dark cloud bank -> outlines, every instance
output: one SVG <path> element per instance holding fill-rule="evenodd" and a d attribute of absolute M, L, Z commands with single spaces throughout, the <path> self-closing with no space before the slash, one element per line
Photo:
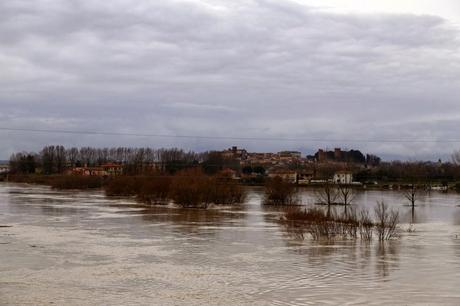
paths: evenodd
<path fill-rule="evenodd" d="M 36 150 L 46 144 L 109 146 L 127 145 L 176 146 L 199 150 L 221 148 L 237 144 L 254 151 L 289 149 L 312 151 L 318 147 L 337 146 L 360 149 L 387 157 L 420 158 L 445 157 L 460 145 L 452 142 L 369 142 L 365 140 L 443 140 L 459 139 L 460 117 L 460 52 L 459 29 L 437 16 L 334 14 L 286 1 L 149 1 L 145 0 L 89 1 L 61 1 L 53 0 L 21 1 L 7 0 L 0 3 L 0 118 L 2 127 L 71 130 L 94 130 L 126 133 L 325 139 L 321 142 L 304 141 L 228 140 L 70 135 L 0 131 L 0 158 L 7 158 L 13 150 Z"/>

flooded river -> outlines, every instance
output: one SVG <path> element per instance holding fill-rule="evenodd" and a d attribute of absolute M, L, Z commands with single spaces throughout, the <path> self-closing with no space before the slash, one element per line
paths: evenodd
<path fill-rule="evenodd" d="M 460 305 L 460 196 L 456 194 L 431 193 L 420 200 L 413 217 L 400 192 L 393 191 L 367 191 L 358 194 L 355 206 L 372 208 L 377 201 L 382 199 L 400 212 L 403 230 L 408 228 L 408 223 L 414 218 L 414 232 L 403 231 L 399 240 L 384 242 L 337 241 L 332 243 L 303 240 L 289 233 L 279 221 L 280 213 L 276 209 L 260 206 L 262 191 L 256 188 L 250 190 L 246 203 L 238 207 L 203 210 L 185 210 L 172 207 L 143 207 L 128 199 L 109 199 L 100 191 L 57 191 L 41 186 L 0 183 L 0 305 L 348 305 Z M 311 203 L 312 195 L 305 190 L 302 202 Z"/>

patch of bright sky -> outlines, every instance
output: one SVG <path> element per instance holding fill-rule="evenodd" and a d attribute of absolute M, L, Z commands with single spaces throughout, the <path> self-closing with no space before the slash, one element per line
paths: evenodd
<path fill-rule="evenodd" d="M 332 11 L 340 13 L 349 13 L 353 12 L 358 13 L 405 13 L 421 15 L 436 15 L 448 20 L 460 26 L 460 0 L 293 0 L 296 2 L 311 6 L 317 7 L 322 10 Z"/>

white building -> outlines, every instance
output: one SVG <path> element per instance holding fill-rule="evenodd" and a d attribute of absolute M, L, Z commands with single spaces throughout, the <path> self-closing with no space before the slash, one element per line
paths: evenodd
<path fill-rule="evenodd" d="M 280 170 L 276 171 L 272 171 L 268 173 L 268 177 L 272 178 L 279 177 L 286 181 L 291 183 L 293 184 L 297 183 L 297 172 L 288 170 Z"/>
<path fill-rule="evenodd" d="M 0 165 L 0 174 L 8 173 L 9 171 L 9 166 L 7 165 Z"/>
<path fill-rule="evenodd" d="M 352 184 L 353 180 L 353 176 L 351 172 L 347 171 L 339 171 L 335 173 L 333 177 L 333 183 L 338 184 Z"/>

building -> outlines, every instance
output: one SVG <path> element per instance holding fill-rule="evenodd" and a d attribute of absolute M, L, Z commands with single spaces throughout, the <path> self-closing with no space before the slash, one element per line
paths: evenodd
<path fill-rule="evenodd" d="M 321 163 L 330 162 L 352 163 L 365 164 L 366 162 L 366 157 L 358 150 L 354 150 L 344 151 L 340 148 L 336 148 L 332 151 L 329 151 L 321 149 L 318 150 L 313 157 L 313 159 Z"/>
<path fill-rule="evenodd" d="M 347 171 L 339 171 L 335 173 L 333 177 L 333 183 L 338 184 L 343 184 L 345 185 L 354 183 L 353 182 L 353 176 L 351 172 Z"/>
<path fill-rule="evenodd" d="M 327 161 L 327 154 L 323 149 L 319 149 L 317 153 L 316 152 L 315 156 L 318 162 L 323 162 Z"/>
<path fill-rule="evenodd" d="M 300 159 L 301 157 L 301 152 L 297 151 L 282 151 L 278 153 L 280 159 Z"/>
<path fill-rule="evenodd" d="M 9 165 L 5 164 L 0 164 L 0 174 L 4 174 L 9 172 Z"/>
<path fill-rule="evenodd" d="M 220 176 L 224 178 L 228 178 L 236 180 L 241 178 L 238 175 L 237 171 L 234 170 L 230 168 L 224 168 L 223 170 L 219 172 Z"/>
<path fill-rule="evenodd" d="M 279 163 L 279 159 L 277 154 L 273 153 L 248 153 L 247 155 L 247 159 L 243 161 L 243 165 L 261 165 L 265 167 L 270 167 Z"/>
<path fill-rule="evenodd" d="M 107 163 L 97 167 L 86 167 L 88 166 L 80 167 L 75 167 L 65 172 L 68 174 L 74 175 L 89 176 L 115 176 L 122 175 L 123 173 L 123 165 L 114 163 Z"/>
<path fill-rule="evenodd" d="M 297 183 L 297 173 L 296 171 L 288 170 L 273 170 L 268 173 L 268 177 L 272 178 L 279 177 L 286 181 L 287 181 L 294 184 Z"/>
<path fill-rule="evenodd" d="M 222 152 L 221 153 L 224 158 L 243 160 L 246 160 L 247 158 L 248 152 L 244 149 L 240 149 L 236 146 L 234 146 Z"/>
<path fill-rule="evenodd" d="M 300 185 L 306 185 L 310 184 L 312 180 L 314 177 L 314 173 L 312 172 L 301 172 L 297 174 L 297 183 Z"/>
<path fill-rule="evenodd" d="M 71 174 L 73 175 L 90 176 L 108 176 L 108 173 L 101 167 L 76 167 L 71 170 Z"/>
<path fill-rule="evenodd" d="M 337 160 L 342 160 L 342 150 L 339 148 L 335 148 L 334 151 L 334 159 Z"/>
<path fill-rule="evenodd" d="M 122 175 L 123 173 L 123 166 L 120 164 L 111 163 L 108 163 L 104 164 L 100 167 L 110 176 L 115 176 Z"/>

